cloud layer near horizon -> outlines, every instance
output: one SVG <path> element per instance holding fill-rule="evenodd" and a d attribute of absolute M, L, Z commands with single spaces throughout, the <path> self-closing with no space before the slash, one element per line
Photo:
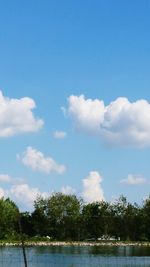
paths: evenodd
<path fill-rule="evenodd" d="M 19 99 L 11 99 L 4 96 L 3 95 L 2 91 L 0 91 L 0 137 L 7 137 L 23 133 L 36 132 L 41 129 L 44 123 L 43 120 L 35 118 L 33 113 L 32 111 L 36 106 L 34 100 L 28 97 L 26 97 Z"/>
<path fill-rule="evenodd" d="M 0 188 L 0 198 L 4 197 L 5 198 L 9 197 L 10 198 L 18 205 L 24 210 L 28 209 L 31 210 L 33 209 L 33 204 L 36 199 L 38 196 L 42 196 L 44 198 L 49 196 L 49 193 L 47 192 L 41 192 L 38 187 L 32 187 L 30 186 L 26 183 L 21 183 L 19 184 L 13 185 L 8 189 L 7 190 L 1 187 Z"/>
<path fill-rule="evenodd" d="M 68 99 L 68 107 L 66 110 L 66 112 L 72 120 L 74 125 L 77 130 L 85 133 L 94 135 L 99 137 L 103 139 L 107 144 L 129 147 L 129 146 L 141 148 L 150 146 L 150 105 L 147 101 L 142 99 L 132 103 L 125 97 L 120 97 L 106 106 L 102 100 L 96 99 L 86 99 L 84 95 L 77 96 L 71 95 Z"/>

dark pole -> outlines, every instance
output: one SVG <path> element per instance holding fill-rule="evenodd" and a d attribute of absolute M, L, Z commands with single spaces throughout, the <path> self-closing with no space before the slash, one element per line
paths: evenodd
<path fill-rule="evenodd" d="M 18 219 L 19 229 L 20 235 L 21 245 L 23 254 L 24 264 L 25 267 L 28 267 L 27 263 L 27 259 L 26 254 L 24 241 L 22 232 L 21 219 L 19 209 L 18 211 L 18 216 L 19 214 Z"/>

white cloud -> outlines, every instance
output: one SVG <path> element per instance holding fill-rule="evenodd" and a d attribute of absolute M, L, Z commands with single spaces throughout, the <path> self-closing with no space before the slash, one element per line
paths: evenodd
<path fill-rule="evenodd" d="M 5 195 L 5 190 L 4 192 L 3 188 L 0 188 L 0 198 L 4 197 Z"/>
<path fill-rule="evenodd" d="M 95 133 L 95 134 L 99 132 L 100 126 L 101 121 L 103 120 L 105 107 L 103 101 L 97 100 L 99 99 L 94 100 L 88 99 L 86 100 L 84 96 L 85 95 L 78 96 L 80 97 L 77 96 L 71 95 L 68 100 L 69 104 L 68 113 L 69 115 L 73 120 L 75 126 L 78 130 L 82 130 L 86 132 Z"/>
<path fill-rule="evenodd" d="M 31 208 L 33 207 L 33 204 L 36 199 L 39 195 L 44 197 L 44 198 L 48 196 L 48 193 L 46 192 L 40 192 L 40 190 L 36 187 L 30 187 L 28 184 L 24 183 L 25 184 L 20 184 L 12 186 L 10 190 L 8 192 L 9 196 L 15 201 L 20 204 L 24 206 L 24 207 Z"/>
<path fill-rule="evenodd" d="M 120 182 L 125 184 L 132 185 L 138 185 L 145 184 L 146 183 L 146 179 L 141 176 L 137 175 L 139 176 L 135 175 L 129 174 L 127 178 L 126 179 L 122 179 Z"/>
<path fill-rule="evenodd" d="M 31 147 L 28 147 L 25 152 L 24 152 L 22 156 L 18 156 L 20 160 L 21 160 L 24 165 L 29 167 L 33 170 L 43 172 L 47 174 L 50 174 L 51 172 L 55 172 L 59 174 L 60 174 L 64 173 L 65 169 L 66 169 L 64 165 L 61 165 L 54 161 L 54 159 L 50 157 L 45 157 L 43 153 Z"/>
<path fill-rule="evenodd" d="M 3 96 L 2 92 L 0 90 L 0 137 L 8 137 L 17 134 L 32 132 L 37 132 L 43 126 L 44 122 L 40 119 L 35 118 L 32 112 L 32 111 L 36 106 L 34 100 L 28 97 L 26 97 L 19 99 L 11 99 Z"/>
<path fill-rule="evenodd" d="M 73 188 L 67 185 L 68 186 L 63 186 L 61 189 L 61 191 L 62 193 L 67 195 L 71 195 L 75 194 L 76 190 Z"/>
<path fill-rule="evenodd" d="M 105 199 L 104 197 L 104 193 L 101 185 L 102 181 L 103 180 L 101 175 L 96 171 L 93 171 L 89 173 L 89 176 L 84 179 L 83 180 L 83 190 L 82 195 L 85 201 L 91 203 L 89 202 L 101 201 Z"/>
<path fill-rule="evenodd" d="M 89 134 L 93 134 L 100 137 L 106 142 L 110 144 L 124 146 L 145 147 L 150 146 L 150 105 L 147 101 L 142 99 L 135 102 L 131 103 L 127 98 L 123 97 L 118 98 L 107 106 L 105 106 L 103 101 L 97 99 L 93 100 L 91 99 L 86 99 L 84 95 L 76 96 L 73 95 L 68 98 L 68 102 L 69 106 L 66 112 L 72 120 L 74 125 L 77 130 L 82 131 Z"/>
<path fill-rule="evenodd" d="M 5 183 L 16 185 L 14 184 L 20 184 L 24 183 L 24 179 L 22 178 L 14 178 L 7 174 L 0 174 L 0 182 Z"/>
<path fill-rule="evenodd" d="M 66 138 L 67 134 L 66 132 L 62 131 L 55 131 L 53 134 L 54 138 L 58 139 L 62 139 Z"/>
<path fill-rule="evenodd" d="M 7 174 L 0 174 L 0 182 L 11 183 L 12 182 L 12 178 Z"/>

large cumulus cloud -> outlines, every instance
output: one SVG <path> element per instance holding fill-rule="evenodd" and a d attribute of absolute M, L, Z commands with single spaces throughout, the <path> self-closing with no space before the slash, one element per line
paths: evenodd
<path fill-rule="evenodd" d="M 79 131 L 97 136 L 101 138 L 107 143 L 114 145 L 140 147 L 145 147 L 150 146 L 150 103 L 147 101 L 142 99 L 135 102 L 130 102 L 126 97 L 120 97 L 115 100 L 108 105 L 105 105 L 103 101 L 98 99 L 86 99 L 84 95 L 77 96 L 71 95 L 68 99 L 68 107 L 66 111 L 68 115 L 71 119 L 76 129 Z"/>
<path fill-rule="evenodd" d="M 40 129 L 41 129 L 44 123 L 43 120 L 36 118 L 35 117 L 32 111 L 36 106 L 34 100 L 28 97 L 26 97 L 19 99 L 11 99 L 2 95 L 4 94 L 0 91 L 0 137 L 7 137 L 23 133 L 36 132 Z"/>

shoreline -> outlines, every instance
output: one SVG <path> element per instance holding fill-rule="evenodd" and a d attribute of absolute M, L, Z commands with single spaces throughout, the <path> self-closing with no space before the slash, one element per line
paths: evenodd
<path fill-rule="evenodd" d="M 36 241 L 38 242 L 32 241 L 26 241 L 28 242 L 24 242 L 25 247 L 62 247 L 71 247 L 69 246 L 82 247 L 87 246 L 92 247 L 97 246 L 95 247 L 108 246 L 112 247 L 114 246 L 119 247 L 124 246 L 122 247 L 133 246 L 150 247 L 150 242 L 112 242 L 83 242 L 73 242 L 53 241 L 49 242 L 45 241 Z M 7 242 L 3 241 L 1 242 L 0 243 L 0 247 L 20 247 L 22 246 L 21 242 Z"/>

